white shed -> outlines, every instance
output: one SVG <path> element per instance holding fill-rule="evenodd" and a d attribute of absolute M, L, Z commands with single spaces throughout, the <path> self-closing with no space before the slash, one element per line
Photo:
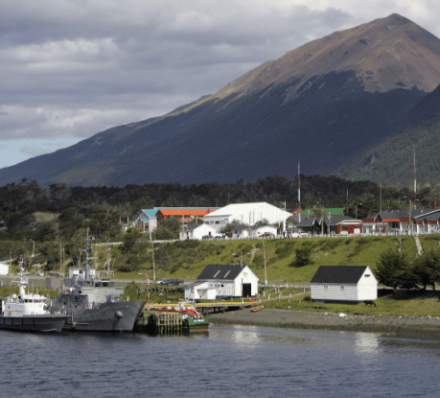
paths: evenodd
<path fill-rule="evenodd" d="M 0 263 L 0 275 L 8 275 L 9 273 L 10 265 L 5 263 Z"/>
<path fill-rule="evenodd" d="M 329 302 L 357 303 L 367 301 L 372 301 L 377 299 L 377 288 L 378 282 L 374 275 L 368 266 L 321 266 L 312 279 L 311 284 L 311 297 L 312 301 Z"/>
<path fill-rule="evenodd" d="M 214 228 L 208 225 L 204 224 L 188 224 L 190 225 L 186 226 L 184 232 L 180 234 L 180 239 L 184 240 L 188 238 L 191 239 L 195 239 L 200 240 L 205 236 L 211 236 L 213 237 L 219 235 Z"/>
<path fill-rule="evenodd" d="M 190 300 L 212 300 L 219 298 L 253 297 L 258 294 L 258 283 L 259 279 L 248 266 L 218 265 L 208 265 L 199 276 L 196 283 L 185 286 L 185 299 Z"/>

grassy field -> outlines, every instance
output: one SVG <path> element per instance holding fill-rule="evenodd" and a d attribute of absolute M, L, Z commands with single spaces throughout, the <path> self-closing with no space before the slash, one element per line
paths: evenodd
<path fill-rule="evenodd" d="M 265 249 L 268 280 L 272 282 L 309 282 L 320 265 L 367 265 L 374 271 L 377 262 L 381 253 L 390 249 L 394 250 L 400 248 L 408 257 L 411 262 L 416 259 L 416 246 L 413 237 L 353 237 L 349 238 L 326 238 L 269 240 L 265 241 Z M 243 264 L 249 265 L 260 279 L 264 281 L 264 251 L 262 241 L 250 240 L 231 240 L 215 242 L 187 242 L 163 243 L 155 245 L 156 278 L 179 278 L 185 280 L 194 280 L 208 264 L 240 264 L 240 259 L 237 255 L 243 254 Z M 138 275 L 139 272 L 149 272 L 152 278 L 152 260 L 149 254 L 138 270 L 130 273 L 117 272 L 115 278 L 137 280 L 147 277 Z M 300 268 L 294 267 L 295 257 L 295 250 L 304 246 L 310 246 L 312 264 Z M 421 236 L 422 247 L 426 250 L 433 250 L 439 246 L 440 236 Z M 105 257 L 100 253 L 100 259 Z M 100 251 L 106 249 L 101 247 Z"/>

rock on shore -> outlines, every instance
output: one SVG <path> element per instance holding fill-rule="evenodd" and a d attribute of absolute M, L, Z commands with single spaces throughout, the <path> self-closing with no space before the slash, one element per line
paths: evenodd
<path fill-rule="evenodd" d="M 260 326 L 285 327 L 303 329 L 337 330 L 361 332 L 370 332 L 404 336 L 405 335 L 418 336 L 433 336 L 440 337 L 440 317 L 384 316 L 372 316 L 345 314 L 325 313 L 294 311 L 270 309 L 265 309 L 257 313 L 253 313 L 247 310 L 231 311 L 224 313 L 215 313 L 209 315 L 210 322 L 214 324 L 232 324 Z"/>

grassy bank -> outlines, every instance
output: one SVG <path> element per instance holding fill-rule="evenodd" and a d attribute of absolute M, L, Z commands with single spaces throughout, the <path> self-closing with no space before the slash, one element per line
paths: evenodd
<path fill-rule="evenodd" d="M 404 237 L 368 237 L 295 239 L 277 240 L 266 240 L 264 249 L 262 241 L 252 240 L 228 240 L 216 242 L 207 242 L 189 241 L 155 244 L 156 278 L 179 278 L 185 280 L 194 280 L 208 264 L 240 264 L 240 259 L 237 255 L 243 254 L 243 264 L 249 265 L 260 279 L 264 281 L 264 250 L 266 255 L 267 273 L 268 279 L 273 282 L 309 282 L 320 265 L 367 265 L 374 271 L 377 262 L 381 253 L 390 249 L 399 249 L 406 253 L 410 261 L 416 258 L 417 250 L 413 236 Z M 125 272 L 116 272 L 115 277 L 123 279 L 132 279 L 147 278 L 137 274 L 149 270 L 152 278 L 152 258 L 150 249 L 135 270 L 129 273 Z M 295 250 L 306 246 L 311 249 L 311 264 L 301 267 L 295 267 Z M 439 247 L 440 236 L 436 235 L 421 236 L 422 247 L 426 250 L 431 250 Z M 112 249 L 112 258 L 116 258 L 119 254 L 120 248 L 116 247 Z M 100 260 L 103 264 L 105 248 L 100 246 Z"/>

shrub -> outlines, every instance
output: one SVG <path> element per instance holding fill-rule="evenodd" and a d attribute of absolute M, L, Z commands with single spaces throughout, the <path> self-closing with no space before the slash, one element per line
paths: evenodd
<path fill-rule="evenodd" d="M 311 255 L 311 249 L 308 245 L 303 245 L 303 247 L 295 250 L 296 257 L 295 261 L 291 264 L 295 267 L 302 267 L 307 265 L 311 263 L 310 257 Z"/>

